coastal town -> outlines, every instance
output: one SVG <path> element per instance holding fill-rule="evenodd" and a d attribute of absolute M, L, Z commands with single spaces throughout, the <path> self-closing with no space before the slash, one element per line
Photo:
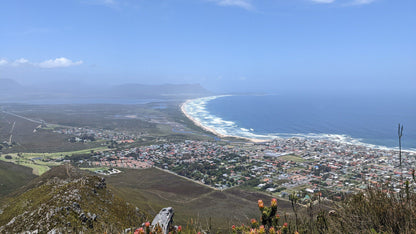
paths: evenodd
<path fill-rule="evenodd" d="M 109 174 L 122 172 L 114 168 L 122 168 L 141 169 L 153 167 L 168 171 L 219 190 L 227 189 L 238 185 L 247 186 L 279 196 L 284 197 L 294 191 L 304 191 L 311 194 L 319 193 L 323 196 L 335 200 L 340 199 L 345 194 L 362 190 L 373 184 L 389 185 L 391 189 L 398 191 L 405 180 L 413 180 L 414 172 L 412 167 L 416 161 L 416 153 L 407 151 L 402 152 L 402 167 L 399 167 L 399 150 L 374 148 L 362 145 L 357 145 L 325 140 L 300 138 L 278 139 L 268 142 L 255 143 L 249 142 L 203 141 L 186 140 L 182 142 L 161 142 L 157 144 L 141 146 L 133 146 L 137 137 L 129 137 L 128 133 L 120 134 L 103 134 L 90 129 L 86 130 L 78 129 L 78 139 L 84 139 L 80 136 L 88 135 L 98 139 L 111 140 L 112 144 L 105 150 L 95 151 L 89 154 L 81 156 L 66 157 L 81 168 L 96 168 L 101 173 L 109 172 Z M 62 134 L 74 133 L 75 130 L 61 131 Z"/>
<path fill-rule="evenodd" d="M 333 200 L 339 200 L 346 194 L 363 190 L 370 185 L 379 186 L 384 185 L 394 191 L 399 191 L 407 180 L 414 181 L 414 166 L 416 162 L 416 153 L 412 151 L 402 151 L 401 164 L 398 150 L 390 148 L 378 148 L 362 144 L 355 144 L 325 139 L 295 137 L 291 138 L 278 138 L 268 141 L 253 141 L 206 134 L 213 129 L 204 129 L 208 132 L 200 132 L 187 128 L 185 124 L 177 121 L 167 121 L 159 120 L 161 124 L 173 134 L 155 135 L 144 130 L 114 129 L 97 128 L 85 126 L 81 127 L 53 126 L 50 131 L 56 134 L 63 135 L 68 144 L 94 146 L 83 150 L 55 153 L 25 153 L 5 154 L 2 160 L 30 166 L 39 174 L 46 171 L 51 167 L 65 163 L 71 163 L 77 166 L 106 175 L 122 173 L 124 168 L 135 169 L 158 168 L 218 190 L 224 190 L 237 186 L 241 186 L 265 192 L 277 196 L 285 197 L 294 192 L 303 191 L 303 194 L 318 194 Z M 5 142 L 3 148 L 11 147 Z M 49 128 L 45 122 L 44 127 Z"/>

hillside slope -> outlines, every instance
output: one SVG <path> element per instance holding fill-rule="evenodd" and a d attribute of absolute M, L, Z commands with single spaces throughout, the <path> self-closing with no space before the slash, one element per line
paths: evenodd
<path fill-rule="evenodd" d="M 270 196 L 266 194 L 253 191 L 248 191 L 238 188 L 231 189 L 222 191 L 213 189 L 161 170 L 154 168 L 140 170 L 130 169 L 123 169 L 123 173 L 113 175 L 106 177 L 108 182 L 109 187 L 114 188 L 115 193 L 132 204 L 146 211 L 152 216 L 156 214 L 162 207 L 173 207 L 175 211 L 175 223 L 183 225 L 191 222 L 196 223 L 204 230 L 218 231 L 222 233 L 227 233 L 232 224 L 241 223 L 246 223 L 249 217 L 258 217 L 257 199 L 271 200 Z M 279 214 L 291 213 L 291 207 L 289 201 L 279 200 Z"/>
<path fill-rule="evenodd" d="M 36 176 L 32 174 L 32 169 L 22 166 L 7 162 L 0 161 L 0 201 L 3 196 L 8 195 L 27 183 L 36 177 Z"/>
<path fill-rule="evenodd" d="M 27 187 L 27 191 L 9 200 L 7 205 L 1 208 L 3 212 L 0 216 L 0 232 L 8 232 L 12 233 L 30 231 L 48 232 L 53 230 L 64 232 L 111 232 L 123 230 L 127 228 L 139 226 L 144 220 L 143 216 L 133 207 L 120 198 L 116 196 L 107 188 L 105 179 L 82 172 L 69 165 L 65 165 L 52 169 L 34 181 L 31 186 Z"/>

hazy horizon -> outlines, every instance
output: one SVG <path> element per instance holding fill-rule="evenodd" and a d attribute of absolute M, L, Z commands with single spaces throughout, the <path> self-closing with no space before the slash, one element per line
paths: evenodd
<path fill-rule="evenodd" d="M 304 0 L 284 1 L 278 0 L 263 2 L 252 0 L 184 0 L 162 1 L 105 0 L 49 1 L 1 1 L 0 6 L 0 19 L 3 23 L 0 32 L 0 78 L 11 79 L 29 85 L 72 84 L 104 86 L 125 83 L 158 84 L 180 84 L 197 83 L 214 92 L 312 92 L 411 93 L 416 87 L 416 23 L 416 2 L 409 0 L 404 1 L 372 0 Z"/>

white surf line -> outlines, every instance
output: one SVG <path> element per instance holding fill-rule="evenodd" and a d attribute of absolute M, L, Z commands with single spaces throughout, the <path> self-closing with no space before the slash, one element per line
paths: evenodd
<path fill-rule="evenodd" d="M 297 138 L 305 138 L 308 140 L 325 140 L 325 141 L 347 145 L 361 146 L 377 150 L 392 151 L 398 151 L 398 147 L 381 145 L 366 143 L 363 139 L 354 137 L 344 134 L 320 133 L 279 133 L 257 134 L 246 130 L 249 130 L 239 126 L 232 121 L 227 121 L 211 114 L 206 110 L 206 106 L 209 101 L 219 98 L 233 95 L 221 95 L 219 96 L 213 96 L 186 100 L 181 106 L 181 110 L 186 117 L 191 120 L 194 124 L 215 135 L 222 139 L 227 137 L 248 140 L 255 143 L 268 142 L 281 138 L 286 139 L 294 137 Z M 402 149 L 403 152 L 408 152 L 415 153 L 415 149 Z M 207 121 L 203 119 L 214 119 L 216 118 L 220 125 L 216 124 L 211 120 Z M 188 106 L 192 107 L 193 112 L 188 111 Z M 227 122 L 232 123 L 230 126 L 223 125 Z"/>
<path fill-rule="evenodd" d="M 226 138 L 232 138 L 241 139 L 257 143 L 267 142 L 273 139 L 266 136 L 261 135 L 257 135 L 250 132 L 242 132 L 244 134 L 232 133 L 228 130 L 239 129 L 239 127 L 232 121 L 223 120 L 222 118 L 213 115 L 209 113 L 206 109 L 206 104 L 210 101 L 224 97 L 231 96 L 233 95 L 221 95 L 217 96 L 213 96 L 194 99 L 189 99 L 182 103 L 180 107 L 183 114 L 197 126 L 207 131 L 212 133 L 221 139 Z M 187 110 L 189 106 L 193 109 L 197 111 L 191 112 Z M 208 119 L 214 119 L 209 122 L 204 122 L 203 119 Z M 216 127 L 215 124 L 219 124 L 223 124 L 221 128 Z M 227 125 L 229 126 L 224 126 L 224 124 Z M 213 123 L 216 121 L 218 123 Z"/>

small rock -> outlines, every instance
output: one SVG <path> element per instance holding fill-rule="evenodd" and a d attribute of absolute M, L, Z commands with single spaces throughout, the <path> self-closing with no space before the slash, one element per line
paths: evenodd
<path fill-rule="evenodd" d="M 79 217 L 82 222 L 86 222 L 87 220 L 87 218 L 84 213 L 81 213 L 79 216 Z"/>
<path fill-rule="evenodd" d="M 80 208 L 80 205 L 76 202 L 74 202 L 73 205 L 73 207 L 78 208 Z"/>

